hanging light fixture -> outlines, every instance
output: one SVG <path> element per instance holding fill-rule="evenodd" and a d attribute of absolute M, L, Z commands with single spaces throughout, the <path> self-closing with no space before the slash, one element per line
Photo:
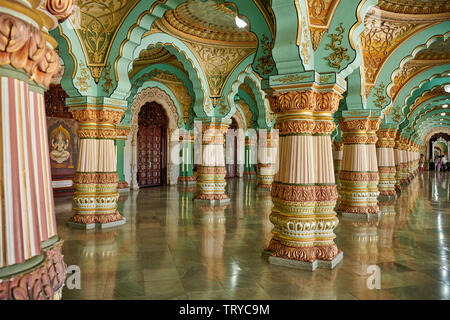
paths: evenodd
<path fill-rule="evenodd" d="M 241 29 L 246 27 L 247 26 L 247 22 L 242 19 L 237 15 L 236 14 L 235 21 L 235 22 L 238 28 L 242 28 Z"/>
<path fill-rule="evenodd" d="M 447 114 L 444 112 L 439 115 L 444 116 Z"/>
<path fill-rule="evenodd" d="M 444 104 L 443 106 L 442 104 L 442 108 L 448 108 L 448 104 Z"/>
<path fill-rule="evenodd" d="M 450 84 L 446 84 L 444 87 L 445 92 L 450 93 Z"/>

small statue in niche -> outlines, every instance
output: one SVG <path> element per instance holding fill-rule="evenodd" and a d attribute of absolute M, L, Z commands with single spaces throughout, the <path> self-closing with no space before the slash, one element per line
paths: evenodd
<path fill-rule="evenodd" d="M 53 149 L 50 153 L 50 158 L 60 164 L 70 158 L 70 152 L 68 151 L 69 145 L 70 137 L 67 131 L 61 125 L 53 131 L 51 135 L 51 145 Z"/>

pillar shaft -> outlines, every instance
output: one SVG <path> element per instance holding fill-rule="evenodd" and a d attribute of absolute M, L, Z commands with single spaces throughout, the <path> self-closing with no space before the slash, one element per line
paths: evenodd
<path fill-rule="evenodd" d="M 275 130 L 268 131 L 266 130 L 259 130 L 258 147 L 258 160 L 257 183 L 256 188 L 261 189 L 267 190 L 271 190 L 275 172 L 276 168 L 277 153 L 278 143 L 278 132 Z"/>
<path fill-rule="evenodd" d="M 221 203 L 230 201 L 225 192 L 226 182 L 225 178 L 226 174 L 224 147 L 224 135 L 227 131 L 229 124 L 222 122 L 219 120 L 209 120 L 211 121 L 201 123 L 201 129 L 197 131 L 202 133 L 201 142 L 202 140 L 201 151 L 201 163 L 198 167 L 197 188 L 197 192 L 195 199 L 207 201 L 213 203 L 217 202 Z"/>
<path fill-rule="evenodd" d="M 257 141 L 256 137 L 246 136 L 245 139 L 245 157 L 244 174 L 243 172 L 244 177 L 250 178 L 254 178 L 256 177 L 256 173 L 255 169 L 254 164 L 256 164 Z"/>
<path fill-rule="evenodd" d="M 60 298 L 66 274 L 66 269 L 61 252 L 62 241 L 57 235 L 51 177 L 45 108 L 43 93 L 54 73 L 60 69 L 59 57 L 52 48 L 56 46 L 56 41 L 48 35 L 48 31 L 56 26 L 56 22 L 46 9 L 38 9 L 39 2 L 28 2 L 11 0 L 1 4 L 10 14 L 0 13 L 0 205 L 0 300 L 9 299 L 56 299 Z"/>
<path fill-rule="evenodd" d="M 180 167 L 180 173 L 178 179 L 178 184 L 195 184 L 196 180 L 193 170 L 194 156 L 194 133 L 187 131 L 180 134 L 180 156 L 181 160 Z"/>
<path fill-rule="evenodd" d="M 395 197 L 396 195 L 395 187 L 396 181 L 395 177 L 396 173 L 395 161 L 394 156 L 394 151 L 396 131 L 395 129 L 381 129 L 377 132 L 378 140 L 376 145 L 377 147 L 377 159 L 379 175 L 379 181 L 378 188 L 380 193 L 380 197 Z"/>
<path fill-rule="evenodd" d="M 303 91 L 275 92 L 269 99 L 272 109 L 278 114 L 275 126 L 279 131 L 279 148 L 278 157 L 279 169 L 275 176 L 272 186 L 272 200 L 274 204 L 270 218 L 273 225 L 273 236 L 267 249 L 270 253 L 273 263 L 282 264 L 283 259 L 294 260 L 304 263 L 317 263 L 317 259 L 330 262 L 342 256 L 334 241 L 335 236 L 333 232 L 338 223 L 334 208 L 337 198 L 330 136 L 335 127 L 332 115 L 337 109 L 342 96 L 334 91 L 318 92 L 312 89 Z"/>
<path fill-rule="evenodd" d="M 339 180 L 339 174 L 341 169 L 343 153 L 344 146 L 342 142 L 334 142 L 334 147 L 333 158 L 334 164 L 335 178 L 338 188 L 340 183 Z"/>
<path fill-rule="evenodd" d="M 124 127 L 116 126 L 116 137 L 115 142 L 117 158 L 117 169 L 119 182 L 117 187 L 118 189 L 127 190 L 129 189 L 129 183 L 125 180 L 124 169 L 124 150 L 127 138 L 130 131 L 130 127 Z"/>
<path fill-rule="evenodd" d="M 120 120 L 124 111 L 122 107 L 102 105 L 92 107 L 91 103 L 82 105 L 70 105 L 70 111 L 79 124 L 78 134 L 80 139 L 80 146 L 77 165 L 77 169 L 74 180 L 76 190 L 74 196 L 73 208 L 74 216 L 69 220 L 81 227 L 91 228 L 98 224 L 103 225 L 102 227 L 117 225 L 126 222 L 117 210 L 117 203 L 119 195 L 117 189 L 119 179 L 117 171 L 117 159 L 114 141 L 117 134 L 115 126 Z"/>
<path fill-rule="evenodd" d="M 376 117 L 369 117 L 361 119 L 356 119 L 353 117 L 340 121 L 340 127 L 343 133 L 342 140 L 344 144 L 342 163 L 340 174 L 340 199 L 338 209 L 344 215 L 350 216 L 359 215 L 378 214 L 379 210 L 377 203 L 379 179 L 376 150 L 375 144 L 377 140 L 376 132 L 381 121 Z"/>

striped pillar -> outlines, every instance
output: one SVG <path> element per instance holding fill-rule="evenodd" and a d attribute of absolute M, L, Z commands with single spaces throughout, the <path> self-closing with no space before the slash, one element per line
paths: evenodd
<path fill-rule="evenodd" d="M 257 183 L 256 188 L 260 190 L 271 190 L 274 176 L 276 169 L 276 163 L 278 147 L 278 130 L 269 130 L 262 129 L 258 131 L 258 162 L 257 179 Z"/>
<path fill-rule="evenodd" d="M 243 174 L 245 178 L 254 179 L 256 178 L 256 173 L 254 165 L 255 164 L 257 163 L 256 159 L 257 153 L 256 155 L 257 149 L 257 138 L 252 136 L 245 136 L 245 159 L 244 170 Z"/>
<path fill-rule="evenodd" d="M 220 119 L 207 119 L 202 122 L 196 121 L 196 126 L 200 126 L 197 131 L 202 133 L 201 139 L 202 143 L 201 148 L 201 163 L 198 167 L 197 188 L 197 193 L 194 199 L 198 202 L 206 202 L 209 204 L 220 204 L 228 203 L 230 200 L 225 192 L 226 182 L 225 178 L 226 174 L 224 146 L 225 138 L 224 136 L 227 131 L 229 124 Z"/>
<path fill-rule="evenodd" d="M 337 184 L 338 190 L 340 185 L 339 178 L 339 173 L 341 169 L 343 150 L 344 146 L 342 142 L 334 142 L 333 145 L 334 145 L 333 154 L 334 167 L 335 175 L 335 179 Z"/>
<path fill-rule="evenodd" d="M 66 269 L 61 251 L 63 241 L 57 236 L 51 178 L 44 99 L 43 94 L 52 76 L 60 68 L 59 57 L 53 49 L 57 42 L 48 35 L 48 31 L 56 26 L 55 21 L 45 9 L 37 10 L 40 2 L 32 3 L 12 0 L 1 3 L 12 15 L 0 13 L 0 101 L 1 105 L 0 118 L 0 300 L 9 299 L 56 299 L 60 298 L 66 274 Z M 42 30 L 36 29 L 38 25 Z"/>
<path fill-rule="evenodd" d="M 397 194 L 401 193 L 401 188 L 402 168 L 402 158 L 403 154 L 401 148 L 401 142 L 399 138 L 399 134 L 398 132 L 395 140 L 394 155 L 394 159 L 396 171 L 395 178 L 396 182 L 395 183 L 395 189 L 397 193 Z"/>
<path fill-rule="evenodd" d="M 104 100 L 103 104 L 97 105 L 100 99 L 89 97 L 68 98 L 69 110 L 79 123 L 78 133 L 80 140 L 80 147 L 78 156 L 77 169 L 74 180 L 76 190 L 74 195 L 73 204 L 74 214 L 70 220 L 69 225 L 80 228 L 91 229 L 97 225 L 102 228 L 112 227 L 125 223 L 125 219 L 119 213 L 117 209 L 117 203 L 119 196 L 117 189 L 118 180 L 116 151 L 114 143 L 117 133 L 115 125 L 119 123 L 125 110 L 125 106 L 110 105 L 111 101 Z"/>
<path fill-rule="evenodd" d="M 125 144 L 131 129 L 129 126 L 125 126 L 118 125 L 116 128 L 116 137 L 115 141 L 117 160 L 117 168 L 119 181 L 117 187 L 119 191 L 129 191 L 130 189 L 128 182 L 125 180 L 124 169 L 124 152 Z"/>
<path fill-rule="evenodd" d="M 342 140 L 344 144 L 342 163 L 340 174 L 340 198 L 338 210 L 343 216 L 354 217 L 366 217 L 372 215 L 378 215 L 379 209 L 377 204 L 379 175 L 378 170 L 376 148 L 375 144 L 378 139 L 376 133 L 381 121 L 377 116 L 362 118 L 355 117 L 345 118 L 339 122 L 340 128 L 343 133 Z"/>
<path fill-rule="evenodd" d="M 408 161 L 409 161 L 408 157 L 407 146 L 407 142 L 406 138 L 402 137 L 401 138 L 400 143 L 401 161 L 401 165 L 400 163 L 401 169 L 400 180 L 402 185 L 404 185 L 408 184 Z"/>
<path fill-rule="evenodd" d="M 179 138 L 180 139 L 181 151 L 180 149 L 181 154 L 180 173 L 178 180 L 178 184 L 185 185 L 196 184 L 196 179 L 194 175 L 193 169 L 194 157 L 194 135 L 193 131 L 182 131 Z"/>
<path fill-rule="evenodd" d="M 267 248 L 270 263 L 314 270 L 318 267 L 334 268 L 337 263 L 342 259 L 343 255 L 334 242 L 335 235 L 333 231 L 338 222 L 334 209 L 337 198 L 337 194 L 334 173 L 331 140 L 330 136 L 335 128 L 332 114 L 337 110 L 341 96 L 339 87 L 333 86 L 333 90 L 319 91 L 312 89 L 284 92 L 280 90 L 268 96 L 272 110 L 277 113 L 275 128 L 279 130 L 278 171 L 275 175 L 271 193 L 274 206 L 270 218 L 273 225 L 273 236 Z"/>
<path fill-rule="evenodd" d="M 377 158 L 379 177 L 379 182 L 378 187 L 380 194 L 379 199 L 383 198 L 387 200 L 392 197 L 396 198 L 396 193 L 395 189 L 396 179 L 395 180 L 396 171 L 394 155 L 395 138 L 397 129 L 387 129 L 383 128 L 377 131 L 378 140 L 376 146 Z"/>

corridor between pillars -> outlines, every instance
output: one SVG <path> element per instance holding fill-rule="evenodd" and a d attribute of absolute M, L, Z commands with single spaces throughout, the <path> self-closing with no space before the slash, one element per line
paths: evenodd
<path fill-rule="evenodd" d="M 80 98 L 68 98 L 67 103 L 74 119 L 79 122 L 79 128 L 77 132 L 80 139 L 80 146 L 77 164 L 77 168 L 74 180 L 75 188 L 73 203 L 74 214 L 68 224 L 72 226 L 89 229 L 93 228 L 97 225 L 101 228 L 117 226 L 125 223 L 125 219 L 119 213 L 117 209 L 118 194 L 117 187 L 119 180 L 117 170 L 117 160 L 114 142 L 117 133 L 115 128 L 125 111 L 126 105 L 120 101 L 107 98 L 84 97 Z"/>
<path fill-rule="evenodd" d="M 225 122 L 221 119 L 208 119 L 208 121 L 198 122 L 196 121 L 195 125 L 197 129 L 197 132 L 201 132 L 201 158 L 198 166 L 197 189 L 197 193 L 195 197 L 195 201 L 200 202 L 205 202 L 209 204 L 221 204 L 228 203 L 230 200 L 225 192 L 226 182 L 225 178 L 226 174 L 224 146 L 225 139 L 224 135 L 227 131 L 230 123 Z"/>
<path fill-rule="evenodd" d="M 376 144 L 377 148 L 377 157 L 379 176 L 379 182 L 378 186 L 379 192 L 379 199 L 389 200 L 396 197 L 396 193 L 395 189 L 396 179 L 395 180 L 396 172 L 396 168 L 395 164 L 394 155 L 395 138 L 397 130 L 395 129 L 391 129 L 379 128 L 381 129 L 377 132 L 378 140 Z"/>
<path fill-rule="evenodd" d="M 58 43 L 47 33 L 56 27 L 57 21 L 53 15 L 44 8 L 39 8 L 40 2 L 13 1 L 2 2 L 3 9 L 0 13 L 0 101 L 1 105 L 0 118 L 0 300 L 60 299 L 66 275 L 66 266 L 61 252 L 63 241 L 59 239 L 56 226 L 44 98 L 44 92 L 49 85 L 51 78 L 60 68 L 60 61 L 57 53 L 53 50 Z M 58 19 L 66 19 L 69 15 L 62 10 Z"/>
<path fill-rule="evenodd" d="M 194 154 L 194 135 L 193 131 L 182 131 L 179 138 L 180 140 L 180 156 L 181 160 L 180 167 L 180 174 L 178 178 L 178 183 L 182 185 L 187 185 L 196 184 L 196 179 L 193 172 Z"/>
<path fill-rule="evenodd" d="M 338 85 L 330 85 L 320 91 L 320 86 L 314 83 L 298 91 L 287 91 L 290 86 L 272 86 L 276 91 L 268 96 L 273 111 L 277 113 L 275 128 L 279 130 L 279 147 L 278 160 L 279 168 L 272 185 L 272 198 L 274 206 L 270 218 L 273 225 L 273 236 L 267 248 L 270 263 L 313 270 L 318 267 L 333 268 L 342 259 L 343 255 L 334 242 L 335 235 L 333 231 L 338 222 L 334 209 L 337 198 L 337 191 L 335 183 L 331 142 L 330 136 L 335 127 L 332 115 L 338 108 L 342 91 Z"/>
<path fill-rule="evenodd" d="M 365 219 L 368 217 L 374 217 L 378 218 L 379 208 L 377 204 L 379 175 L 378 174 L 377 156 L 375 144 L 377 141 L 377 131 L 381 121 L 377 116 L 351 116 L 350 110 L 347 115 L 344 110 L 343 117 L 339 122 L 340 127 L 343 133 L 342 140 L 344 144 L 342 163 L 340 174 L 340 198 L 338 210 L 344 216 L 357 218 L 362 217 Z"/>
<path fill-rule="evenodd" d="M 257 179 L 257 183 L 256 188 L 259 190 L 271 190 L 274 176 L 276 168 L 277 157 L 278 143 L 278 132 L 275 130 L 268 131 L 266 130 L 258 130 L 258 162 Z"/>

